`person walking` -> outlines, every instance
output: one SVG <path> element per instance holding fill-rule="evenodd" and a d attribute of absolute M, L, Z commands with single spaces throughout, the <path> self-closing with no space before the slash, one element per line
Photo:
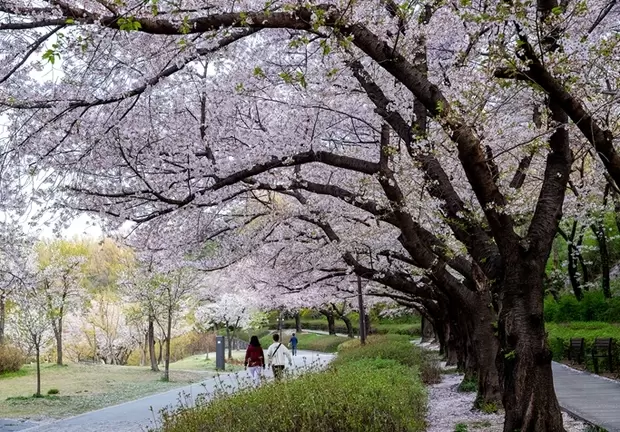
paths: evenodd
<path fill-rule="evenodd" d="M 273 336 L 274 343 L 270 345 L 267 352 L 267 356 L 268 364 L 272 369 L 276 380 L 280 380 L 282 378 L 286 359 L 288 358 L 289 366 L 292 366 L 292 357 L 290 351 L 283 344 L 279 342 L 279 336 L 276 332 Z"/>
<path fill-rule="evenodd" d="M 294 356 L 296 356 L 297 352 L 297 348 L 298 340 L 296 337 L 295 333 L 293 333 L 291 338 L 290 339 L 289 343 L 290 343 L 292 354 Z"/>
<path fill-rule="evenodd" d="M 265 369 L 265 362 L 264 353 L 258 338 L 257 336 L 251 336 L 250 343 L 246 351 L 245 362 L 245 369 L 249 368 L 251 376 L 254 381 L 256 385 L 260 385 L 261 377 L 261 369 Z"/>

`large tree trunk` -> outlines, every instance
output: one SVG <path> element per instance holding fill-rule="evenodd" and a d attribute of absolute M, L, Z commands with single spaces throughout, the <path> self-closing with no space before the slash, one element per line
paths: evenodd
<path fill-rule="evenodd" d="M 465 312 L 469 322 L 467 328 L 469 345 L 468 358 L 475 357 L 468 362 L 475 364 L 478 387 L 478 392 L 475 407 L 487 411 L 494 411 L 502 406 L 502 391 L 499 372 L 495 362 L 499 351 L 499 341 L 496 334 L 495 321 L 495 311 L 485 303 L 483 298 L 479 307 Z"/>
<path fill-rule="evenodd" d="M 544 263 L 539 264 L 518 255 L 507 264 L 501 292 L 499 321 L 498 326 L 501 348 L 497 358 L 497 365 L 503 379 L 505 416 L 504 432 L 513 432 L 517 430 L 523 432 L 564 432 L 559 404 L 554 391 L 551 363 L 552 354 L 548 346 L 543 317 L 543 287 Z"/>
<path fill-rule="evenodd" d="M 158 346 L 158 354 L 157 363 L 158 365 L 162 363 L 163 359 L 163 343 L 161 339 L 159 339 L 157 340 Z"/>
<path fill-rule="evenodd" d="M 456 366 L 458 370 L 464 371 L 465 367 L 464 361 L 464 357 L 462 354 L 462 350 L 460 346 L 459 341 L 456 336 L 456 332 L 452 330 L 453 325 L 447 319 L 443 321 L 443 333 L 445 352 L 445 360 L 447 366 Z"/>
<path fill-rule="evenodd" d="M 336 334 L 334 312 L 330 310 L 322 309 L 319 312 L 324 315 L 327 319 L 328 323 L 328 332 L 331 336 Z"/>
<path fill-rule="evenodd" d="M 425 315 L 421 315 L 421 342 L 423 343 L 430 342 L 436 338 L 435 333 L 434 327 L 432 323 Z"/>
<path fill-rule="evenodd" d="M 298 333 L 302 332 L 301 317 L 299 312 L 298 311 L 295 315 L 295 329 L 297 333 Z"/>
<path fill-rule="evenodd" d="M 343 315 L 340 317 L 345 324 L 347 329 L 347 335 L 349 338 L 353 338 L 355 337 L 354 334 L 353 326 L 351 321 L 347 316 Z"/>
<path fill-rule="evenodd" d="M 148 346 L 151 368 L 151 370 L 158 373 L 159 369 L 155 349 L 155 345 L 154 322 L 154 317 L 149 315 L 148 330 Z"/>

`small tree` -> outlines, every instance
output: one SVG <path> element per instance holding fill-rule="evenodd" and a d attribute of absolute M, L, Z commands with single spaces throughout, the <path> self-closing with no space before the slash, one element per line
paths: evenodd
<path fill-rule="evenodd" d="M 222 325 L 226 328 L 226 333 L 228 349 L 228 358 L 232 360 L 232 340 L 235 336 L 238 329 L 248 327 L 254 311 L 254 307 L 250 300 L 252 296 L 247 292 L 241 291 L 236 293 L 225 293 L 218 297 L 216 302 L 199 307 L 196 313 L 196 318 L 203 323 L 212 323 L 216 325 Z"/>
<path fill-rule="evenodd" d="M 48 315 L 47 306 L 45 302 L 33 292 L 29 292 L 17 301 L 18 310 L 15 316 L 15 329 L 21 340 L 25 341 L 28 345 L 30 350 L 34 350 L 36 359 L 37 380 L 35 397 L 41 397 L 41 383 L 40 360 L 41 351 L 50 340 L 52 335 L 51 328 L 51 322 Z"/>
<path fill-rule="evenodd" d="M 42 277 L 39 286 L 39 295 L 45 298 L 49 318 L 51 322 L 56 342 L 57 358 L 57 365 L 63 365 L 63 343 L 64 321 L 67 314 L 79 304 L 78 298 L 82 292 L 82 281 L 84 277 L 83 267 L 89 256 L 88 244 L 84 242 L 70 242 L 63 240 L 51 243 L 39 245 L 37 252 Z"/>
<path fill-rule="evenodd" d="M 155 287 L 156 297 L 161 309 L 164 313 L 166 320 L 166 327 L 162 326 L 166 347 L 164 355 L 164 374 L 162 379 L 169 382 L 170 346 L 173 320 L 184 302 L 195 285 L 196 280 L 191 270 L 183 268 L 160 275 L 153 280 Z"/>

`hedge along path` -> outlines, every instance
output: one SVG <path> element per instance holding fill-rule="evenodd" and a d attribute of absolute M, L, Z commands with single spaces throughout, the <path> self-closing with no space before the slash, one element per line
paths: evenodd
<path fill-rule="evenodd" d="M 569 413 L 590 423 L 605 429 L 610 432 L 620 432 L 620 382 L 598 376 L 584 371 L 579 371 L 554 361 L 552 365 L 555 391 L 561 407 Z"/>

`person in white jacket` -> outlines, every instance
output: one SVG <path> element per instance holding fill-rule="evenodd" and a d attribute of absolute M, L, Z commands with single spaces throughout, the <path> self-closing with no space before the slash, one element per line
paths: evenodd
<path fill-rule="evenodd" d="M 287 347 L 283 344 L 279 342 L 279 336 L 276 332 L 273 336 L 274 343 L 269 346 L 267 353 L 267 360 L 273 371 L 276 380 L 281 380 L 285 366 L 285 362 L 288 357 L 289 366 L 292 366 L 292 357 L 290 352 Z"/>

